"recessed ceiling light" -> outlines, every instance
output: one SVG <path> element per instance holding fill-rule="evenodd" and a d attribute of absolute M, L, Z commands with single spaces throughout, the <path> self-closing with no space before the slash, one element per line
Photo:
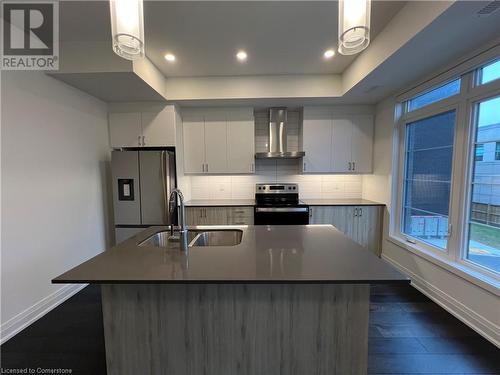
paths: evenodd
<path fill-rule="evenodd" d="M 236 56 L 239 61 L 244 61 L 246 60 L 248 56 L 246 52 L 242 50 L 241 50 L 237 52 Z"/>
<path fill-rule="evenodd" d="M 329 49 L 324 52 L 324 57 L 328 59 L 333 57 L 335 55 L 335 51 L 333 49 Z"/>
<path fill-rule="evenodd" d="M 176 59 L 175 55 L 171 54 L 172 53 L 167 53 L 164 57 L 167 61 L 171 62 L 175 62 L 176 60 Z"/>

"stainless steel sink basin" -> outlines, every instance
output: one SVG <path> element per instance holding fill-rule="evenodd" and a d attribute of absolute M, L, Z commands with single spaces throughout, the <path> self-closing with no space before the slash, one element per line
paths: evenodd
<path fill-rule="evenodd" d="M 172 244 L 172 242 L 168 240 L 168 239 L 170 235 L 170 231 L 163 231 L 161 232 L 155 233 L 155 234 L 149 237 L 138 245 L 138 246 L 142 247 L 145 246 L 162 247 L 166 247 L 170 244 Z M 188 232 L 188 243 L 192 241 L 198 234 L 200 232 L 196 232 L 192 231 L 194 232 Z"/>
<path fill-rule="evenodd" d="M 242 230 L 234 229 L 215 229 L 213 230 L 192 230 L 188 231 L 188 239 L 189 247 L 221 246 L 234 246 L 241 243 L 243 232 Z M 138 244 L 139 247 L 149 246 L 165 248 L 169 246 L 175 246 L 178 242 L 169 241 L 170 231 L 163 231 L 154 234 Z"/>
<path fill-rule="evenodd" d="M 205 231 L 201 232 L 191 241 L 189 245 L 190 247 L 201 246 L 233 246 L 237 245 L 241 243 L 243 231 L 239 230 L 215 230 L 211 231 Z"/>

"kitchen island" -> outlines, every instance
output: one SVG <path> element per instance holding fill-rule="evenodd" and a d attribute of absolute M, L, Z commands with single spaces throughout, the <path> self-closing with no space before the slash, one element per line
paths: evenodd
<path fill-rule="evenodd" d="M 234 246 L 194 246 L 181 253 L 179 244 L 154 235 L 166 231 L 167 227 L 152 227 L 119 245 L 97 256 L 54 279 L 53 283 L 101 283 L 108 374 L 212 374 L 216 375 L 243 374 L 366 374 L 369 306 L 369 285 L 383 283 L 409 283 L 408 279 L 377 257 L 352 241 L 330 225 L 290 226 L 194 227 L 192 233 L 220 230 L 239 232 Z"/>

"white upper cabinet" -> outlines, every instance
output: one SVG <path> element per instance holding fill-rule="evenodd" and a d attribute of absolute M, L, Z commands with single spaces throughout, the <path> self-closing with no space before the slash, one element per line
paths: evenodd
<path fill-rule="evenodd" d="M 303 132 L 303 148 L 305 155 L 303 159 L 303 171 L 306 173 L 327 173 L 331 171 L 332 167 L 332 162 L 330 154 L 332 147 L 332 121 L 331 117 L 328 113 L 320 112 L 311 112 L 304 109 Z"/>
<path fill-rule="evenodd" d="M 162 110 L 152 111 L 118 112 L 109 114 L 110 143 L 112 148 L 135 147 L 152 147 L 175 146 L 175 136 L 176 114 L 174 106 L 165 106 Z"/>
<path fill-rule="evenodd" d="M 303 123 L 303 148 L 305 152 L 303 167 L 303 173 L 372 173 L 373 128 L 373 115 L 355 114 L 334 115 L 332 110 L 313 108 L 305 108 Z"/>
<path fill-rule="evenodd" d="M 184 168 L 186 173 L 205 173 L 205 130 L 203 117 L 185 117 L 183 121 L 184 157 Z"/>
<path fill-rule="evenodd" d="M 175 129 L 176 117 L 175 108 L 172 106 L 166 106 L 161 112 L 141 112 L 141 120 L 143 140 L 143 146 L 161 147 L 162 146 L 175 146 Z"/>
<path fill-rule="evenodd" d="M 244 109 L 210 110 L 189 112 L 183 115 L 184 155 L 184 165 L 186 173 L 210 173 L 214 174 L 235 173 L 254 173 L 254 130 L 253 109 Z"/>
<path fill-rule="evenodd" d="M 352 140 L 353 126 L 355 126 L 349 118 L 333 118 L 332 145 L 331 153 L 332 163 L 332 172 L 341 173 L 352 172 Z"/>
<path fill-rule="evenodd" d="M 371 173 L 373 169 L 373 116 L 369 115 L 357 115 L 353 117 L 353 124 L 356 125 L 352 127 L 352 160 L 354 164 L 353 167 L 354 171 L 358 173 Z"/>
<path fill-rule="evenodd" d="M 141 137 L 141 114 L 137 112 L 132 113 L 110 113 L 108 117 L 109 125 L 111 147 L 115 148 L 130 147 L 137 147 L 141 145 L 142 138 Z"/>
<path fill-rule="evenodd" d="M 254 173 L 255 151 L 255 144 L 254 140 L 255 129 L 253 111 L 251 108 L 246 110 L 234 111 L 230 117 L 228 117 L 227 138 L 227 159 L 228 163 L 227 170 L 231 173 Z"/>
<path fill-rule="evenodd" d="M 206 166 L 205 172 L 210 173 L 227 173 L 228 164 L 227 157 L 227 122 L 224 114 L 220 115 L 205 116 L 205 158 Z"/>

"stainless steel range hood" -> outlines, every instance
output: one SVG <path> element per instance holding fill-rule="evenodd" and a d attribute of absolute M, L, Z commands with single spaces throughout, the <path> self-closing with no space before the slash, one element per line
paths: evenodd
<path fill-rule="evenodd" d="M 287 151 L 287 108 L 271 108 L 269 111 L 269 133 L 268 152 L 260 152 L 255 154 L 255 157 L 261 159 L 267 158 L 268 159 L 292 159 L 301 158 L 306 154 L 302 151 Z"/>

